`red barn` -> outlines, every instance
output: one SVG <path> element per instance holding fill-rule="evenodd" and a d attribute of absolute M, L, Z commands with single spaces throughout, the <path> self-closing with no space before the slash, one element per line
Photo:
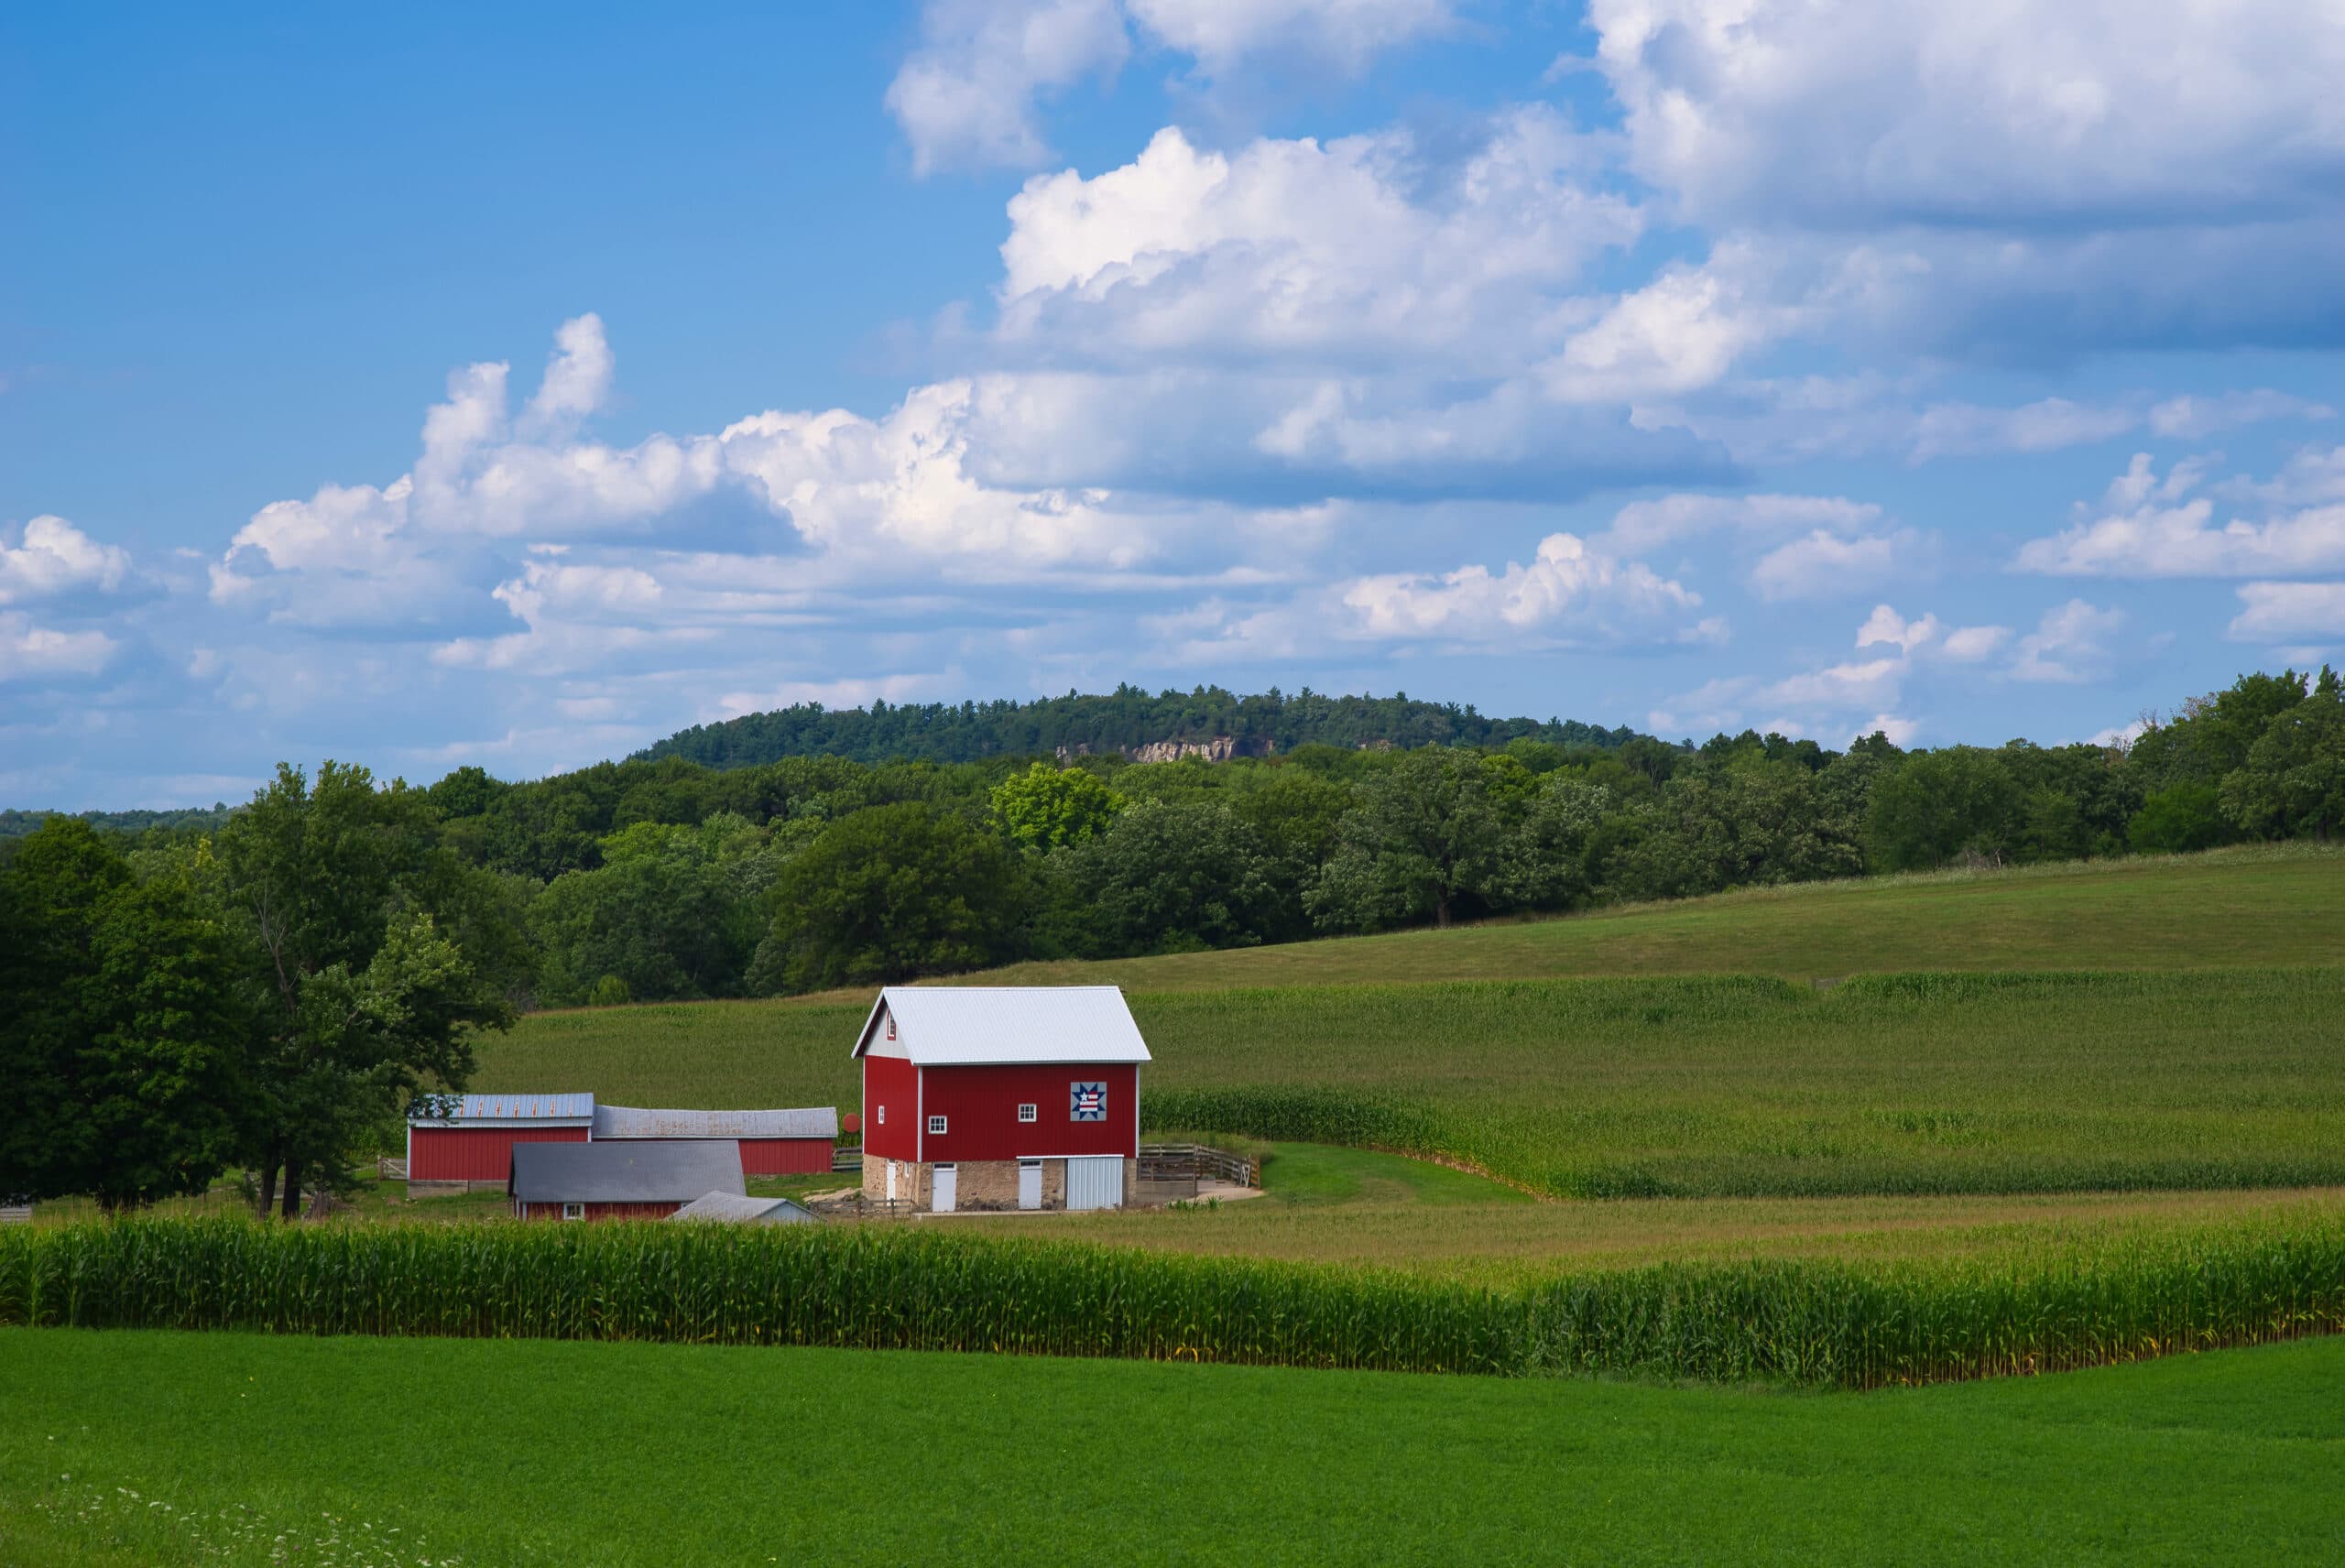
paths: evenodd
<path fill-rule="evenodd" d="M 1139 1138 L 1139 1069 L 1151 1056 L 1118 986 L 1021 987 L 898 986 L 883 989 L 854 1048 L 863 1072 L 864 1191 L 874 1201 L 905 1202 L 937 1213 L 963 1209 L 1088 1209 L 1121 1207 L 1134 1192 Z"/>
<path fill-rule="evenodd" d="M 584 1143 L 592 1138 L 594 1111 L 594 1096 L 584 1094 L 507 1094 L 421 1096 L 410 1110 L 408 1133 L 408 1179 L 410 1197 L 438 1190 L 502 1189 L 507 1184 L 515 1145 L 537 1142 Z"/>

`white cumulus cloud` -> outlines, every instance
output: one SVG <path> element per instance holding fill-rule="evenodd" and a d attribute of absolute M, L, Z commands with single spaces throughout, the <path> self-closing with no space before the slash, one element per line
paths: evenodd
<path fill-rule="evenodd" d="M 120 547 L 100 543 L 62 517 L 43 514 L 27 521 L 15 546 L 0 541 L 0 604 L 21 604 L 82 590 L 109 591 L 119 588 L 130 569 L 129 554 Z"/>

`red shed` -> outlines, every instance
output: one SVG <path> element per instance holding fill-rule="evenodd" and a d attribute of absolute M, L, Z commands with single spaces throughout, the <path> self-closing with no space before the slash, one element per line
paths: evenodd
<path fill-rule="evenodd" d="M 1128 1203 L 1135 1181 L 1139 1137 L 1139 1069 L 1151 1056 L 1118 986 L 979 987 L 906 986 L 883 989 L 854 1048 L 863 1071 L 864 1186 L 867 1197 L 933 1209 L 1109 1209 Z"/>
<path fill-rule="evenodd" d="M 595 1108 L 593 1095 L 586 1094 L 474 1094 L 458 1096 L 423 1096 L 410 1108 L 408 1136 L 408 1176 L 409 1195 L 420 1195 L 440 1186 L 465 1189 L 502 1189 L 507 1182 L 514 1146 L 532 1142 L 585 1143 L 592 1137 Z"/>

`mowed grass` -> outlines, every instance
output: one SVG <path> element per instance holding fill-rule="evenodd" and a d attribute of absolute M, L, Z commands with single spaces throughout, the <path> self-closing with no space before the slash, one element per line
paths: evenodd
<path fill-rule="evenodd" d="M 1278 1139 L 1375 1146 L 1462 1160 L 1543 1194 L 1584 1196 L 1930 1194 L 2345 1184 L 2345 968 L 2307 968 L 1860 976 L 1827 990 L 1760 976 L 1359 985 L 1133 993 L 1131 1003 L 1155 1058 L 1143 1075 L 1142 1115 L 1150 1125 L 1213 1128 Z M 868 1004 L 802 1001 L 632 1007 L 536 1015 L 483 1050 L 479 1088 L 590 1092 L 615 1103 L 731 1106 L 858 1103 L 858 1079 L 848 1051 Z"/>
<path fill-rule="evenodd" d="M 408 1341 L 54 1331 L 0 1333 L 0 1563 L 146 1565 L 267 1563 L 654 1565 L 819 1561 L 1234 1563 L 2309 1563 L 2345 1558 L 2345 1340 L 2317 1341 L 2053 1377 L 1854 1395 L 1685 1388 L 1598 1380 L 1518 1381 L 980 1356 L 512 1341 Z"/>

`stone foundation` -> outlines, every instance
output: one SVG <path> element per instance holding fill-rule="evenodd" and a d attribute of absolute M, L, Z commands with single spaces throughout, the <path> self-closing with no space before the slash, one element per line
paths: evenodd
<path fill-rule="evenodd" d="M 1020 1161 L 1014 1160 L 967 1160 L 956 1162 L 955 1212 L 1009 1212 L 1017 1210 Z M 897 1199 L 921 1212 L 932 1212 L 933 1200 L 933 1162 L 895 1161 Z M 1042 1160 L 1042 1210 L 1064 1211 L 1066 1204 L 1066 1161 L 1063 1157 Z M 886 1201 L 888 1160 L 867 1155 L 860 1187 L 866 1202 L 876 1203 Z M 1137 1181 L 1138 1161 L 1128 1159 L 1123 1161 L 1123 1203 L 1128 1207 L 1167 1200 Z"/>

